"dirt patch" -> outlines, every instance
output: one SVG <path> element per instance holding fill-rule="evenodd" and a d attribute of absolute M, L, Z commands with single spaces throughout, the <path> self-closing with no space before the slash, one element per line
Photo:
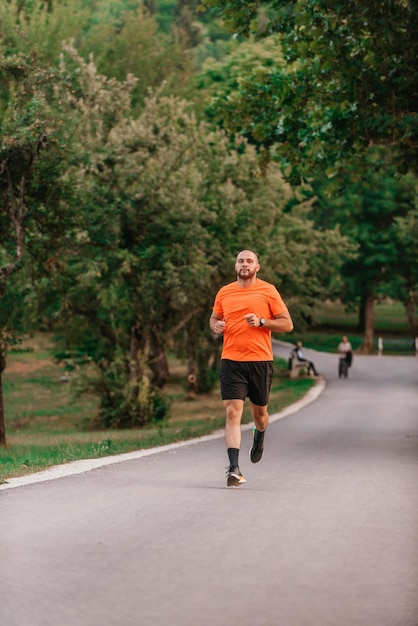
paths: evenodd
<path fill-rule="evenodd" d="M 26 362 L 15 360 L 11 360 L 6 364 L 5 374 L 16 374 L 23 373 L 21 374 L 30 373 L 51 366 L 52 363 L 51 360 L 45 359 L 42 359 L 31 362 Z"/>

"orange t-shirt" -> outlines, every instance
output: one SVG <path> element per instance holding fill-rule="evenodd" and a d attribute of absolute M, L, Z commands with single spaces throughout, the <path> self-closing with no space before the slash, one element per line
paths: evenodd
<path fill-rule="evenodd" d="M 271 341 L 271 331 L 263 327 L 253 327 L 248 325 L 244 317 L 247 313 L 254 313 L 260 317 L 271 319 L 288 310 L 275 286 L 258 278 L 254 285 L 247 288 L 238 286 L 238 282 L 231 283 L 221 288 L 216 295 L 213 310 L 217 316 L 225 321 L 224 340 L 222 354 L 222 358 L 238 361 L 273 361 L 273 355 Z"/>

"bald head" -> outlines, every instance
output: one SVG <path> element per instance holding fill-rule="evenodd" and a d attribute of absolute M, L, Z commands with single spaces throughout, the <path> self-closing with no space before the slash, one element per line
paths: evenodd
<path fill-rule="evenodd" d="M 236 260 L 237 261 L 240 259 L 245 258 L 243 259 L 249 258 L 251 257 L 257 265 L 259 263 L 257 254 L 254 252 L 250 250 L 243 250 L 237 255 Z"/>

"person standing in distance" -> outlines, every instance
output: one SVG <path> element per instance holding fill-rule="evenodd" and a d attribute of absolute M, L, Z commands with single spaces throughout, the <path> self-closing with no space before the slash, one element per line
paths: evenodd
<path fill-rule="evenodd" d="M 271 332 L 290 332 L 293 328 L 293 323 L 287 308 L 275 286 L 256 277 L 260 267 L 257 256 L 252 250 L 243 250 L 236 256 L 235 269 L 237 280 L 221 288 L 216 295 L 209 324 L 212 332 L 224 337 L 220 370 L 221 396 L 226 413 L 225 440 L 229 461 L 229 467 L 227 473 L 227 486 L 237 486 L 246 482 L 239 468 L 239 455 L 241 443 L 241 422 L 246 396 L 250 400 L 252 417 L 255 423 L 253 444 L 250 453 L 250 459 L 254 464 L 261 460 L 264 448 L 264 434 L 269 422 L 268 403 L 273 373 L 273 354 L 271 340 Z"/>
<path fill-rule="evenodd" d="M 347 379 L 348 368 L 351 367 L 353 356 L 352 357 L 353 352 L 351 344 L 348 340 L 347 336 L 343 336 L 341 341 L 338 346 L 337 351 L 339 355 L 339 366 L 338 371 L 340 379 L 343 375 Z"/>

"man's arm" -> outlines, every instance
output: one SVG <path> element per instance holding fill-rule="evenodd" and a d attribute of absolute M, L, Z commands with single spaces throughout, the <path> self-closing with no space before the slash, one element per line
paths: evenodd
<path fill-rule="evenodd" d="M 274 319 L 265 319 L 265 322 L 262 328 L 266 328 L 273 332 L 291 332 L 293 329 L 293 323 L 289 313 L 287 309 L 280 314 L 275 316 Z M 249 314 L 245 316 L 247 323 L 251 326 L 257 327 L 260 326 L 260 318 L 255 314 Z"/>
<path fill-rule="evenodd" d="M 212 312 L 211 317 L 210 315 L 209 325 L 212 332 L 216 334 L 222 334 L 224 331 L 225 326 L 225 322 L 223 321 L 222 317 L 218 316 L 215 312 Z"/>
<path fill-rule="evenodd" d="M 266 320 L 264 326 L 269 329 L 273 332 L 291 332 L 294 326 L 293 322 L 287 309 L 286 311 L 277 316 L 275 316 L 273 320 Z"/>

